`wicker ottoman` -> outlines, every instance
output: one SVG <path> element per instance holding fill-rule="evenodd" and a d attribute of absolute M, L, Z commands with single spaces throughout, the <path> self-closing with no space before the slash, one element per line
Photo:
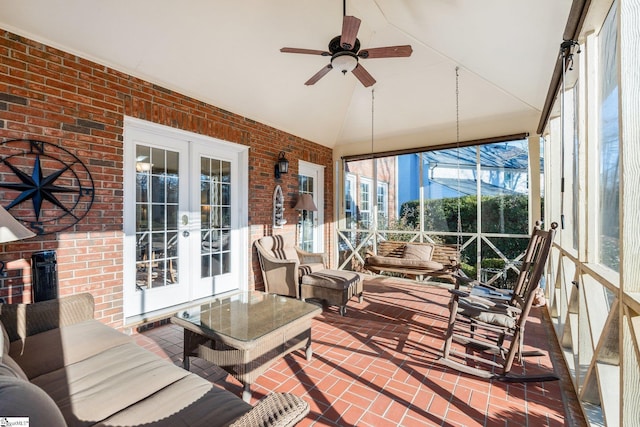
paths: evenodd
<path fill-rule="evenodd" d="M 351 271 L 335 270 L 322 270 L 302 276 L 300 291 L 301 299 L 319 299 L 325 301 L 330 305 L 336 305 L 340 306 L 340 313 L 343 317 L 346 313 L 346 304 L 352 297 L 357 295 L 359 298 L 359 302 L 362 302 L 363 294 L 363 286 L 361 278 L 359 274 Z"/>

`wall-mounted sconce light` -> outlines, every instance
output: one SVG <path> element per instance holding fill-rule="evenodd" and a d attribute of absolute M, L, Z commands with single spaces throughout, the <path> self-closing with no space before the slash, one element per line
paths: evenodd
<path fill-rule="evenodd" d="M 285 174 L 288 173 L 289 161 L 286 159 L 284 151 L 281 151 L 279 154 L 278 160 L 276 164 L 275 165 L 274 175 L 276 179 L 280 178 L 281 174 Z"/>

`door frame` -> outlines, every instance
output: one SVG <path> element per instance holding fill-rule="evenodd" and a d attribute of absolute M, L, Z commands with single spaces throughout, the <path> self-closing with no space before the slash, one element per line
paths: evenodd
<path fill-rule="evenodd" d="M 232 178 L 236 183 L 238 203 L 235 211 L 238 215 L 236 223 L 237 229 L 232 230 L 238 243 L 238 249 L 234 254 L 233 266 L 238 269 L 238 289 L 242 291 L 248 290 L 248 271 L 243 266 L 249 265 L 248 250 L 249 235 L 248 230 L 248 177 L 249 147 L 194 133 L 177 129 L 131 117 L 124 116 L 123 145 L 123 242 L 123 305 L 125 324 L 135 323 L 148 318 L 170 313 L 194 304 L 192 287 L 187 286 L 188 302 L 145 313 L 132 312 L 131 303 L 126 302 L 134 298 L 135 287 L 129 285 L 130 278 L 135 278 L 135 263 L 126 260 L 136 260 L 135 251 L 136 232 L 135 215 L 135 146 L 130 136 L 130 131 L 139 131 L 164 137 L 182 140 L 189 146 L 187 163 L 189 166 L 193 145 L 215 145 L 236 155 L 237 166 Z M 193 191 L 188 191 L 187 212 L 180 212 L 179 215 L 188 214 L 190 227 L 195 227 L 194 220 L 199 224 L 200 212 L 190 212 L 192 205 Z"/>
<path fill-rule="evenodd" d="M 315 204 L 318 210 L 317 213 L 317 223 L 315 226 L 314 247 L 313 252 L 324 252 L 324 185 L 324 176 L 325 166 L 308 162 L 299 159 L 298 168 L 298 175 L 309 176 L 314 177 L 315 181 L 314 192 L 313 196 Z"/>

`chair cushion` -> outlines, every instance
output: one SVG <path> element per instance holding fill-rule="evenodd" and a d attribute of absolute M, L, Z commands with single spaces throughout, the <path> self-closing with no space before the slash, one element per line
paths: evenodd
<path fill-rule="evenodd" d="M 516 324 L 516 320 L 504 304 L 497 304 L 493 303 L 489 307 L 477 299 L 465 298 L 460 298 L 458 313 L 481 322 L 501 327 L 514 328 Z"/>
<path fill-rule="evenodd" d="M 273 255 L 276 258 L 282 260 L 298 260 L 298 255 L 294 245 L 291 243 L 281 235 L 275 235 L 271 236 L 266 236 L 259 239 L 260 245 Z"/>
<path fill-rule="evenodd" d="M 408 259 L 426 261 L 430 261 L 432 257 L 434 249 L 432 245 L 424 244 L 413 244 L 409 243 L 404 246 L 403 258 Z"/>
<path fill-rule="evenodd" d="M 301 280 L 301 284 L 340 290 L 348 288 L 351 284 L 360 280 L 360 276 L 356 273 L 348 271 L 338 270 L 323 270 L 303 276 Z"/>
<path fill-rule="evenodd" d="M 299 277 L 323 270 L 324 268 L 324 264 L 322 263 L 309 263 L 307 264 L 303 264 L 299 266 Z"/>

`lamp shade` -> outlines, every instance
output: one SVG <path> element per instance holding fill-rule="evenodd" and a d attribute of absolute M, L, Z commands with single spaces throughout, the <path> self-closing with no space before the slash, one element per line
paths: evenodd
<path fill-rule="evenodd" d="M 4 243 L 29 238 L 35 236 L 35 233 L 25 227 L 19 222 L 8 212 L 0 205 L 0 243 Z"/>
<path fill-rule="evenodd" d="M 311 194 L 306 193 L 304 194 L 300 194 L 297 202 L 294 208 L 295 210 L 317 211 L 317 207 L 316 207 Z"/>
<path fill-rule="evenodd" d="M 331 61 L 332 68 L 337 70 L 344 74 L 345 74 L 354 70 L 358 64 L 358 60 L 356 55 L 349 51 L 343 51 L 345 52 L 340 52 L 334 55 Z"/>

